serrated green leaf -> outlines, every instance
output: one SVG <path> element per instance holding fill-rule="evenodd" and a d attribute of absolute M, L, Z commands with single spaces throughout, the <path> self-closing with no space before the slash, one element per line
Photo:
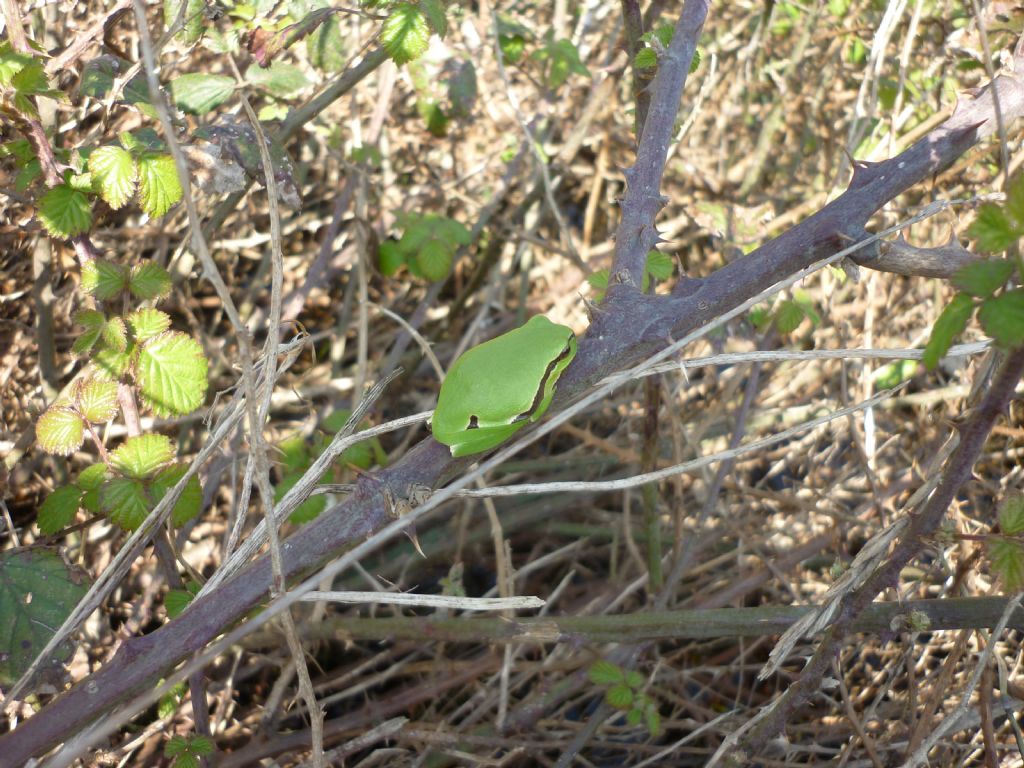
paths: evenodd
<path fill-rule="evenodd" d="M 89 157 L 88 166 L 102 198 L 114 209 L 118 209 L 125 205 L 134 193 L 137 180 L 137 169 L 133 157 L 122 148 L 114 146 L 104 146 L 95 150 Z"/>
<path fill-rule="evenodd" d="M 992 569 L 1003 584 L 1006 591 L 1011 593 L 1019 591 L 1024 587 L 1024 546 L 1020 542 L 1000 537 L 990 537 L 987 542 L 987 550 Z"/>
<path fill-rule="evenodd" d="M 170 738 L 164 748 L 164 757 L 175 757 L 188 750 L 188 742 L 183 736 L 175 735 Z"/>
<path fill-rule="evenodd" d="M 118 139 L 124 149 L 128 151 L 137 158 L 148 152 L 166 153 L 167 148 L 160 135 L 150 128 L 142 128 L 131 132 L 125 131 L 118 134 Z"/>
<path fill-rule="evenodd" d="M 88 421 L 99 424 L 104 423 L 113 418 L 118 409 L 118 383 L 110 381 L 82 379 L 77 384 L 75 388 L 75 396 L 79 413 Z"/>
<path fill-rule="evenodd" d="M 91 310 L 83 310 L 76 313 L 72 319 L 75 324 L 83 326 L 85 330 L 75 341 L 72 347 L 72 352 L 76 355 L 82 355 L 88 352 L 93 347 L 100 337 L 106 324 L 106 317 L 102 312 Z"/>
<path fill-rule="evenodd" d="M 140 201 L 144 211 L 152 218 L 163 216 L 171 207 L 181 199 L 183 192 L 173 158 L 168 154 L 145 153 L 138 160 Z"/>
<path fill-rule="evenodd" d="M 103 343 L 104 347 L 119 352 L 126 352 L 128 343 L 126 324 L 123 319 L 115 316 L 109 319 L 104 326 L 102 334 Z"/>
<path fill-rule="evenodd" d="M 177 77 L 169 83 L 169 89 L 176 106 L 184 112 L 199 115 L 205 114 L 215 109 L 229 99 L 234 92 L 235 82 L 233 78 L 221 75 L 191 73 Z"/>
<path fill-rule="evenodd" d="M 202 36 L 204 27 L 204 16 L 205 4 L 204 0 L 164 0 L 164 25 L 170 28 L 181 13 L 183 25 L 176 36 L 180 40 L 189 45 L 197 43 Z M 184 2 L 186 8 L 182 12 L 181 7 Z"/>
<path fill-rule="evenodd" d="M 345 39 L 342 33 L 340 22 L 336 15 L 331 15 L 309 38 L 306 43 L 307 52 L 311 64 L 322 71 L 328 73 L 340 72 L 344 67 L 347 59 Z"/>
<path fill-rule="evenodd" d="M 1024 174 L 1018 172 L 1018 175 L 1012 179 L 1007 190 L 1007 199 L 1005 205 L 1005 211 L 1016 227 L 1019 232 L 1024 226 Z"/>
<path fill-rule="evenodd" d="M 381 243 L 378 250 L 378 258 L 380 270 L 385 276 L 390 277 L 394 275 L 406 262 L 406 256 L 403 250 L 397 241 L 392 240 L 388 240 Z"/>
<path fill-rule="evenodd" d="M 0 650 L 0 685 L 9 686 L 25 672 L 88 590 L 88 579 L 80 568 L 69 566 L 57 553 L 37 547 L 32 549 L 10 550 L 0 554 Z M 75 643 L 65 642 L 44 659 L 36 682 L 47 682 L 59 689 L 63 685 L 64 664 L 74 652 Z"/>
<path fill-rule="evenodd" d="M 653 736 L 658 736 L 661 732 L 661 724 L 660 715 L 654 707 L 644 708 L 644 716 L 645 724 L 649 733 Z"/>
<path fill-rule="evenodd" d="M 130 478 L 113 478 L 102 486 L 99 493 L 101 507 L 113 522 L 126 530 L 135 530 L 145 519 L 151 510 L 150 501 L 147 494 L 145 485 L 141 480 Z"/>
<path fill-rule="evenodd" d="M 17 167 L 22 167 L 30 161 L 35 158 L 35 152 L 30 142 L 25 139 L 16 139 L 4 143 L 0 143 L 0 158 L 5 158 L 9 157 L 14 158 Z"/>
<path fill-rule="evenodd" d="M 122 90 L 122 97 L 123 101 L 134 106 L 140 113 L 153 120 L 159 120 L 159 114 L 151 103 L 147 79 L 144 73 L 140 72 L 128 82 Z M 130 150 L 129 146 L 124 147 Z"/>
<path fill-rule="evenodd" d="M 499 46 L 505 60 L 510 63 L 515 63 L 519 61 L 525 52 L 526 44 L 526 39 L 520 34 L 499 34 Z"/>
<path fill-rule="evenodd" d="M 636 707 L 629 709 L 626 715 L 627 725 L 634 727 L 639 725 L 643 717 L 643 711 Z"/>
<path fill-rule="evenodd" d="M 78 511 L 83 493 L 80 489 L 74 486 L 63 486 L 50 493 L 40 507 L 37 520 L 41 532 L 48 536 L 56 533 L 69 525 L 74 519 Z"/>
<path fill-rule="evenodd" d="M 605 698 L 609 705 L 617 709 L 624 710 L 628 709 L 632 706 L 634 698 L 634 691 L 628 686 L 624 684 L 617 684 L 610 687 L 606 692 Z"/>
<path fill-rule="evenodd" d="M 297 94 L 306 88 L 311 84 L 304 71 L 298 66 L 282 62 L 275 61 L 270 67 L 264 68 L 252 66 L 246 71 L 245 78 L 247 82 L 254 86 L 262 88 L 277 98 L 288 98 Z"/>
<path fill-rule="evenodd" d="M 660 23 L 653 31 L 653 36 L 658 39 L 662 46 L 666 48 L 670 45 L 674 35 L 674 26 L 668 23 Z"/>
<path fill-rule="evenodd" d="M 934 370 L 940 360 L 946 353 L 954 340 L 966 327 L 974 308 L 974 300 L 965 294 L 957 294 L 936 320 L 931 335 L 923 353 L 922 360 L 927 370 Z"/>
<path fill-rule="evenodd" d="M 439 36 L 443 40 L 448 31 L 448 26 L 445 3 L 440 0 L 420 0 L 419 4 L 432 31 Z"/>
<path fill-rule="evenodd" d="M 15 75 L 25 67 L 33 62 L 33 58 L 31 55 L 14 51 L 9 40 L 5 40 L 0 45 L 0 85 L 7 86 L 12 86 Z"/>
<path fill-rule="evenodd" d="M 798 303 L 792 300 L 785 300 L 780 303 L 775 314 L 775 321 L 776 327 L 779 333 L 785 335 L 793 332 L 801 323 L 805 317 L 804 311 Z"/>
<path fill-rule="evenodd" d="M 917 371 L 917 362 L 913 360 L 899 360 L 881 367 L 872 374 L 872 379 L 878 388 L 889 389 L 897 386 L 904 381 L 913 377 Z"/>
<path fill-rule="evenodd" d="M 168 592 L 164 599 L 164 603 L 165 609 L 169 618 L 177 618 L 188 606 L 195 597 L 188 590 L 176 589 Z"/>
<path fill-rule="evenodd" d="M 71 408 L 64 406 L 52 406 L 41 415 L 36 424 L 36 434 L 37 442 L 44 451 L 57 455 L 69 455 L 79 448 L 84 441 L 85 433 L 85 425 L 80 415 Z"/>
<path fill-rule="evenodd" d="M 82 268 L 82 276 L 81 289 L 101 300 L 110 300 L 120 295 L 128 287 L 128 270 L 123 266 L 101 259 L 94 259 L 85 263 Z"/>
<path fill-rule="evenodd" d="M 399 66 L 418 58 L 427 50 L 429 44 L 430 28 L 427 19 L 418 6 L 405 2 L 395 4 L 382 27 L 381 38 L 385 52 Z"/>
<path fill-rule="evenodd" d="M 588 671 L 588 677 L 593 684 L 602 685 L 613 685 L 623 682 L 625 678 L 624 670 L 619 666 L 611 662 L 604 660 L 600 660 L 592 664 Z"/>
<path fill-rule="evenodd" d="M 32 185 L 34 181 L 42 176 L 41 164 L 38 159 L 32 159 L 20 170 L 15 178 L 14 186 L 16 191 L 20 192 L 24 192 Z"/>
<path fill-rule="evenodd" d="M 1007 282 L 1015 269 L 1014 263 L 1006 259 L 997 259 L 970 263 L 957 271 L 952 278 L 953 285 L 962 292 L 981 298 L 985 298 L 990 296 Z"/>
<path fill-rule="evenodd" d="M 590 72 L 582 62 L 577 47 L 569 40 L 565 39 L 555 40 L 549 35 L 545 46 L 532 54 L 530 58 L 543 62 L 545 69 L 545 80 L 548 87 L 552 89 L 556 89 L 566 82 L 571 74 L 577 74 L 590 78 Z"/>
<path fill-rule="evenodd" d="M 144 342 L 141 347 L 135 370 L 136 378 L 145 406 L 158 416 L 184 415 L 198 408 L 204 401 L 207 385 L 208 362 L 200 344 L 184 333 L 168 331 Z"/>
<path fill-rule="evenodd" d="M 144 300 L 163 298 L 169 294 L 172 286 L 170 273 L 163 266 L 151 261 L 147 261 L 133 265 L 128 285 L 130 292 L 137 298 Z"/>
<path fill-rule="evenodd" d="M 214 744 L 208 737 L 197 735 L 191 739 L 191 750 L 197 755 L 202 756 L 210 754 L 214 751 Z"/>
<path fill-rule="evenodd" d="M 593 273 L 586 278 L 587 283 L 595 290 L 594 300 L 600 302 L 603 300 L 607 291 L 610 277 L 610 273 L 608 269 L 602 269 Z"/>
<path fill-rule="evenodd" d="M 649 69 L 657 66 L 657 56 L 655 50 L 649 47 L 645 47 L 638 51 L 634 58 L 634 67 L 637 69 Z"/>
<path fill-rule="evenodd" d="M 982 304 L 977 317 L 983 328 L 1001 347 L 1012 347 L 1024 342 L 1024 289 L 1015 289 L 985 300 Z"/>
<path fill-rule="evenodd" d="M 453 256 L 451 246 L 444 242 L 436 239 L 432 239 L 425 242 L 420 249 L 416 257 L 420 270 L 427 279 L 433 281 L 441 280 L 448 276 L 452 265 Z"/>
<path fill-rule="evenodd" d="M 94 350 L 91 356 L 92 371 L 94 376 L 99 379 L 112 380 L 118 380 L 126 374 L 131 366 L 137 349 L 134 344 L 130 344 L 126 350 L 121 351 L 108 347 L 101 347 Z"/>
<path fill-rule="evenodd" d="M 1008 218 L 1000 206 L 990 203 L 985 203 L 979 208 L 977 217 L 968 229 L 968 235 L 977 240 L 979 250 L 991 252 L 1004 251 L 1016 242 L 1021 233 Z"/>
<path fill-rule="evenodd" d="M 316 519 L 322 511 L 326 508 L 327 500 L 326 496 L 320 495 L 311 496 L 301 503 L 291 514 L 288 519 L 292 524 L 301 525 Z M 280 501 L 285 495 L 302 477 L 301 471 L 285 476 L 275 487 L 275 501 Z"/>
<path fill-rule="evenodd" d="M 130 437 L 120 446 L 110 453 L 110 465 L 125 476 L 136 479 L 145 479 L 153 477 L 157 471 L 174 459 L 174 449 L 170 438 L 159 434 L 145 434 Z"/>
<path fill-rule="evenodd" d="M 157 706 L 157 712 L 159 717 L 164 718 L 171 717 L 177 710 L 184 698 L 187 688 L 182 682 L 174 686 L 163 696 L 159 700 Z M 174 618 L 170 611 L 168 608 L 168 618 Z M 171 593 L 182 592 L 184 590 L 171 590 Z M 167 600 L 165 598 L 165 608 L 167 604 Z"/>
<path fill-rule="evenodd" d="M 19 114 L 24 118 L 39 120 L 40 118 L 37 108 L 31 96 L 21 92 L 15 91 L 11 101 L 14 111 Z"/>
<path fill-rule="evenodd" d="M 62 95 L 61 92 L 51 88 L 48 77 L 41 61 L 34 59 L 13 76 L 11 84 L 17 91 L 27 96 L 34 95 L 53 97 Z"/>
<path fill-rule="evenodd" d="M 1006 498 L 1000 508 L 998 515 L 1000 530 L 1007 535 L 1016 535 L 1024 533 L 1024 494 L 1014 493 Z"/>
<path fill-rule="evenodd" d="M 88 231 L 92 222 L 91 209 L 87 196 L 82 192 L 67 184 L 62 184 L 47 191 L 40 199 L 38 205 L 38 217 L 43 226 L 53 238 L 70 238 Z"/>
<path fill-rule="evenodd" d="M 104 462 L 91 465 L 80 472 L 75 484 L 81 489 L 86 491 L 95 490 L 99 488 L 107 478 L 108 468 Z"/>
<path fill-rule="evenodd" d="M 143 308 L 129 314 L 127 321 L 135 339 L 141 342 L 158 335 L 170 328 L 171 318 L 166 313 L 154 308 Z"/>
<path fill-rule="evenodd" d="M 646 270 L 655 280 L 664 281 L 671 277 L 675 266 L 672 258 L 668 255 L 652 249 L 647 255 L 646 264 Z"/>
<path fill-rule="evenodd" d="M 429 133 L 436 137 L 443 137 L 447 135 L 448 119 L 438 103 L 434 101 L 419 100 L 416 107 L 426 123 L 426 127 Z"/>
<path fill-rule="evenodd" d="M 202 502 L 202 488 L 198 477 L 193 475 L 187 482 L 171 513 L 171 522 L 173 526 L 180 527 L 197 516 L 201 512 Z M 178 463 L 163 468 L 156 475 L 152 483 L 154 500 L 159 502 L 166 494 L 187 473 L 188 465 Z"/>
<path fill-rule="evenodd" d="M 630 671 L 626 673 L 625 683 L 635 690 L 639 689 L 643 686 L 645 679 L 643 675 L 636 671 Z"/>
<path fill-rule="evenodd" d="M 121 71 L 121 62 L 117 57 L 109 55 L 102 55 L 85 63 L 82 72 L 79 87 L 79 93 L 84 96 L 100 99 L 104 98 L 113 87 L 115 78 Z"/>
<path fill-rule="evenodd" d="M 66 183 L 72 188 L 87 194 L 93 192 L 93 178 L 91 174 L 87 172 L 74 175 L 69 174 L 66 178 Z"/>

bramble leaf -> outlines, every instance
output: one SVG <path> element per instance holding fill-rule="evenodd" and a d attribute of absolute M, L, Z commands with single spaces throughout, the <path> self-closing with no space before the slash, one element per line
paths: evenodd
<path fill-rule="evenodd" d="M 1014 263 L 1006 259 L 996 259 L 970 263 L 957 271 L 952 278 L 953 285 L 962 292 L 981 298 L 986 298 L 990 296 L 1007 282 L 1015 269 Z"/>
<path fill-rule="evenodd" d="M 987 551 L 992 568 L 1003 584 L 1007 592 L 1016 592 L 1024 588 L 1024 545 L 1017 541 L 1001 537 L 990 537 L 987 542 Z"/>
<path fill-rule="evenodd" d="M 421 271 L 428 280 L 435 281 L 444 279 L 448 274 L 451 268 L 453 255 L 450 246 L 437 239 L 431 239 L 423 244 L 417 255 L 417 260 Z"/>
<path fill-rule="evenodd" d="M 197 516 L 201 512 L 202 500 L 202 488 L 198 477 L 193 475 L 187 482 L 171 513 L 171 522 L 173 526 L 181 526 Z M 156 475 L 152 484 L 154 501 L 159 502 L 170 489 L 174 487 L 189 470 L 186 464 L 176 463 L 161 469 Z"/>
<path fill-rule="evenodd" d="M 87 196 L 81 191 L 67 184 L 62 184 L 47 191 L 40 199 L 38 205 L 38 217 L 43 226 L 53 238 L 70 238 L 88 231 L 92 222 L 91 208 Z"/>
<path fill-rule="evenodd" d="M 174 458 L 174 448 L 169 437 L 158 434 L 145 434 L 130 437 L 120 446 L 110 453 L 110 465 L 125 476 L 136 479 L 146 479 L 151 477 Z"/>
<path fill-rule="evenodd" d="M 624 682 L 624 670 L 619 666 L 611 662 L 604 660 L 599 660 L 592 665 L 588 670 L 588 677 L 590 681 L 598 685 L 612 685 Z"/>
<path fill-rule="evenodd" d="M 134 344 L 129 344 L 128 349 L 121 351 L 105 346 L 95 350 L 90 358 L 93 368 L 93 373 L 98 379 L 113 380 L 119 379 L 126 374 L 132 363 L 136 348 Z"/>
<path fill-rule="evenodd" d="M 0 647 L 5 651 L 0 656 L 0 685 L 8 687 L 26 671 L 87 591 L 87 578 L 81 568 L 69 566 L 58 554 L 43 548 L 9 550 L 0 555 L 0 617 Z M 60 686 L 63 678 L 63 665 L 74 653 L 75 643 L 66 642 L 59 645 L 43 662 L 38 674 L 50 683 Z"/>
<path fill-rule="evenodd" d="M 36 424 L 36 437 L 41 448 L 48 453 L 59 455 L 69 455 L 79 448 L 84 441 L 85 432 L 82 417 L 71 408 L 64 406 L 52 406 L 41 415 Z"/>
<path fill-rule="evenodd" d="M 588 284 L 595 289 L 595 295 L 594 300 L 598 302 L 602 301 L 607 291 L 610 277 L 610 273 L 608 269 L 602 269 L 593 273 L 586 278 Z"/>
<path fill-rule="evenodd" d="M 103 146 L 90 153 L 88 167 L 101 196 L 113 209 L 118 209 L 125 205 L 134 193 L 138 175 L 135 161 L 128 152 L 118 146 Z"/>
<path fill-rule="evenodd" d="M 1015 289 L 985 300 L 982 304 L 977 317 L 983 328 L 1000 346 L 1009 347 L 1017 345 L 1024 341 L 1024 289 Z"/>
<path fill-rule="evenodd" d="M 197 73 L 189 73 L 176 78 L 169 83 L 169 90 L 177 106 L 184 112 L 199 115 L 205 114 L 215 109 L 230 98 L 235 88 L 235 80 L 229 76 Z"/>
<path fill-rule="evenodd" d="M 74 315 L 73 322 L 86 328 L 72 344 L 72 353 L 79 356 L 89 352 L 99 339 L 106 324 L 105 315 L 101 312 L 93 310 L 82 310 Z"/>
<path fill-rule="evenodd" d="M 432 31 L 442 39 L 446 36 L 448 29 L 445 4 L 440 0 L 420 0 L 420 6 Z"/>
<path fill-rule="evenodd" d="M 127 320 L 135 339 L 140 342 L 144 341 L 165 331 L 170 327 L 171 319 L 165 312 L 152 308 L 144 308 L 135 311 L 128 315 Z"/>
<path fill-rule="evenodd" d="M 566 82 L 571 74 L 577 74 L 590 78 L 590 72 L 582 62 L 577 48 L 569 39 L 554 40 L 550 35 L 545 45 L 531 55 L 531 59 L 537 60 L 543 63 L 545 68 L 545 81 L 549 88 L 556 89 Z"/>
<path fill-rule="evenodd" d="M 116 297 L 128 287 L 128 270 L 121 265 L 101 259 L 94 259 L 85 263 L 82 268 L 82 276 L 81 289 L 101 300 L 110 300 Z"/>
<path fill-rule="evenodd" d="M 104 347 L 118 352 L 122 352 L 126 351 L 128 343 L 127 334 L 127 329 L 124 320 L 120 317 L 115 316 L 109 319 L 104 326 L 102 336 Z"/>
<path fill-rule="evenodd" d="M 395 5 L 382 27 L 381 38 L 385 52 L 399 66 L 418 58 L 427 50 L 429 44 L 430 30 L 426 17 L 419 7 L 407 2 L 402 2 Z"/>
<path fill-rule="evenodd" d="M 145 153 L 138 160 L 140 200 L 143 209 L 152 219 L 162 216 L 176 203 L 181 199 L 183 192 L 173 158 L 169 154 L 155 153 Z"/>
<path fill-rule="evenodd" d="M 37 517 L 37 523 L 42 533 L 48 536 L 56 533 L 69 525 L 74 519 L 78 511 L 83 493 L 77 486 L 61 486 L 49 494 L 40 507 Z"/>
<path fill-rule="evenodd" d="M 192 45 L 198 42 L 203 35 L 204 27 L 203 23 L 205 6 L 204 0 L 164 0 L 164 23 L 169 29 L 177 19 L 180 12 L 183 24 L 176 36 L 188 45 Z M 181 7 L 184 2 L 186 8 L 182 12 Z"/>
<path fill-rule="evenodd" d="M 132 268 L 128 283 L 128 288 L 135 297 L 142 300 L 165 298 L 170 292 L 172 285 L 171 277 L 168 271 L 160 265 L 151 261 L 135 264 Z"/>
<path fill-rule="evenodd" d="M 246 71 L 245 77 L 246 81 L 255 86 L 262 88 L 275 97 L 280 98 L 288 98 L 297 94 L 310 85 L 310 81 L 303 70 L 298 66 L 281 62 L 275 62 L 267 68 L 251 67 Z"/>
<path fill-rule="evenodd" d="M 779 333 L 784 335 L 792 333 L 801 323 L 805 317 L 804 309 L 794 300 L 785 300 L 779 303 L 775 316 L 775 321 L 776 327 Z"/>
<path fill-rule="evenodd" d="M 1016 493 L 1005 499 L 999 510 L 998 517 L 1001 531 L 1008 535 L 1016 535 L 1024 533 L 1024 494 Z"/>
<path fill-rule="evenodd" d="M 151 508 L 145 485 L 141 480 L 121 477 L 113 479 L 105 483 L 100 490 L 100 503 L 102 508 L 114 523 L 127 530 L 134 530 L 145 520 Z"/>
<path fill-rule="evenodd" d="M 113 418 L 118 408 L 118 383 L 111 381 L 82 379 L 76 385 L 75 398 L 77 402 L 79 413 L 87 420 L 93 423 L 102 424 Z"/>
<path fill-rule="evenodd" d="M 657 250 L 653 250 L 647 253 L 646 264 L 646 270 L 655 280 L 664 281 L 671 277 L 675 266 L 674 262 L 670 256 Z"/>
<path fill-rule="evenodd" d="M 606 692 L 605 699 L 614 708 L 623 710 L 628 709 L 632 706 L 634 698 L 634 693 L 633 689 L 623 683 L 611 686 Z"/>
<path fill-rule="evenodd" d="M 941 358 L 945 355 L 952 343 L 953 339 L 961 333 L 966 327 L 974 308 L 974 301 L 970 296 L 960 293 L 946 306 L 934 324 L 931 335 L 923 353 L 922 360 L 927 370 L 934 370 Z"/>
<path fill-rule="evenodd" d="M 978 242 L 978 248 L 983 251 L 996 252 L 1005 250 L 1015 243 L 1021 234 L 1008 218 L 1001 207 L 992 203 L 986 203 L 979 207 L 977 217 L 968 229 L 968 234 Z"/>
<path fill-rule="evenodd" d="M 204 400 L 207 387 L 208 362 L 200 344 L 184 333 L 168 331 L 143 342 L 135 369 L 136 378 L 144 404 L 157 416 L 171 416 L 187 414 L 199 407 Z"/>

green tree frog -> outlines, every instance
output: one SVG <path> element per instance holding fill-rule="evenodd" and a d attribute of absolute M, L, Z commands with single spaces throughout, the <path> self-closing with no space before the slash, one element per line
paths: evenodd
<path fill-rule="evenodd" d="M 524 426 L 539 419 L 550 405 L 558 379 L 576 354 L 576 338 L 570 328 L 552 322 L 542 315 L 533 317 L 524 325 L 468 350 L 453 363 L 441 387 L 431 426 L 435 439 L 450 447 L 452 455 L 458 457 L 486 451 L 502 443 Z"/>

